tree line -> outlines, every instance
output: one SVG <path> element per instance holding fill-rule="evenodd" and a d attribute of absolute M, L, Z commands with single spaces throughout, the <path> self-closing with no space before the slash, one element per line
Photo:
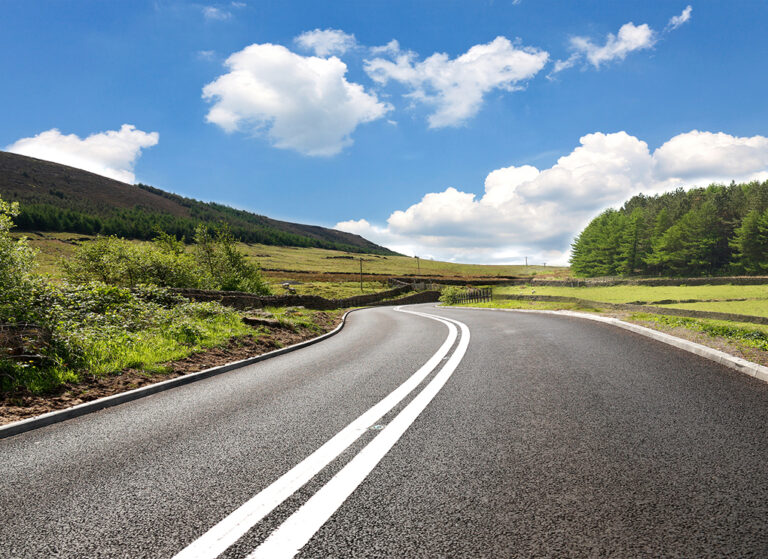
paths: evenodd
<path fill-rule="evenodd" d="M 38 231 L 67 232 L 94 235 L 115 236 L 141 240 L 152 240 L 160 230 L 179 239 L 193 239 L 198 225 L 201 221 L 212 222 L 224 222 L 219 215 L 217 220 L 193 211 L 193 217 L 186 217 L 150 211 L 140 207 L 121 209 L 110 209 L 111 213 L 107 215 L 96 215 L 73 209 L 46 203 L 23 204 L 15 222 L 17 229 L 23 231 Z M 282 231 L 268 225 L 246 224 L 229 226 L 232 234 L 242 242 L 279 246 L 287 246 L 321 248 L 340 250 L 351 252 L 377 252 L 331 241 L 325 241 Z"/>
<path fill-rule="evenodd" d="M 575 275 L 584 277 L 630 275 L 694 276 L 739 274 L 756 275 L 768 273 L 768 182 L 755 181 L 746 184 L 714 185 L 705 188 L 681 189 L 655 196 L 636 195 L 618 209 L 608 209 L 592 220 L 572 243 L 571 270 Z"/>

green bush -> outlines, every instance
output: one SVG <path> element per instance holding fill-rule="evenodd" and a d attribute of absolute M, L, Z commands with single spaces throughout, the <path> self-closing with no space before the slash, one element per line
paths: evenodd
<path fill-rule="evenodd" d="M 216 229 L 213 233 L 207 226 L 199 225 L 191 253 L 187 252 L 182 242 L 165 233 L 161 233 L 150 243 L 140 244 L 116 237 L 99 237 L 81 244 L 70 259 L 62 263 L 66 278 L 73 283 L 83 283 L 98 281 L 111 285 L 134 287 L 142 284 L 178 288 L 199 288 L 243 291 L 265 295 L 269 294 L 269 286 L 264 280 L 258 267 L 248 261 L 245 255 L 237 249 L 235 239 L 225 227 Z"/>
<path fill-rule="evenodd" d="M 461 297 L 465 295 L 466 291 L 464 288 L 455 286 L 450 286 L 443 289 L 439 298 L 440 301 L 444 303 L 449 305 L 453 305 L 459 303 Z"/>
<path fill-rule="evenodd" d="M 131 287 L 141 284 L 151 284 L 166 287 L 202 287 L 200 274 L 194 259 L 184 252 L 182 243 L 174 244 L 175 240 L 171 241 L 168 235 L 161 234 L 153 243 L 141 245 L 114 236 L 97 238 L 80 245 L 71 258 L 62 264 L 66 276 L 71 282 L 82 283 L 90 281 L 100 281 L 107 284 Z"/>
<path fill-rule="evenodd" d="M 31 273 L 34 269 L 36 252 L 29 247 L 26 238 L 16 240 L 11 237 L 10 232 L 14 225 L 13 219 L 20 211 L 17 203 L 7 203 L 0 198 L 0 322 L 13 321 L 18 314 L 24 310 L 25 302 L 29 293 L 29 287 L 33 280 Z"/>
<path fill-rule="evenodd" d="M 244 254 L 237 249 L 235 239 L 226 225 L 220 226 L 213 231 L 202 223 L 196 230 L 193 250 L 199 267 L 208 277 L 213 285 L 219 289 L 233 291 L 241 291 L 264 295 L 270 294 L 269 286 L 262 276 L 259 267 L 249 262 Z"/>

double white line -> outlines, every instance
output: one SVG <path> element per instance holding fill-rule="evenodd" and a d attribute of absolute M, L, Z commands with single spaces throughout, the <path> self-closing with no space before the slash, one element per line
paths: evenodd
<path fill-rule="evenodd" d="M 390 423 L 329 481 L 249 555 L 249 559 L 261 558 L 276 559 L 293 557 L 334 513 L 375 467 L 426 407 L 451 376 L 466 352 L 470 337 L 469 329 L 462 322 L 413 311 L 403 311 L 398 306 L 395 310 L 436 320 L 446 325 L 449 331 L 447 338 L 435 354 L 407 380 L 382 400 L 360 416 L 300 463 L 237 509 L 176 555 L 174 559 L 215 559 L 261 520 L 302 487 L 357 440 L 373 425 L 402 401 L 436 368 L 448 353 L 458 337 L 456 325 L 462 331 L 457 347 L 443 367 L 435 376 Z"/>

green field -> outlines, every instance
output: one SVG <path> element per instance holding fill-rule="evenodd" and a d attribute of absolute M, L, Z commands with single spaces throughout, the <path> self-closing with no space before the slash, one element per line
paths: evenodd
<path fill-rule="evenodd" d="M 400 256 L 387 256 L 368 254 L 354 254 L 340 251 L 312 248 L 283 247 L 253 244 L 240 244 L 239 248 L 266 270 L 283 270 L 293 272 L 307 272 L 327 274 L 358 274 L 360 270 L 360 261 L 362 257 L 363 275 L 421 275 L 427 277 L 466 278 L 480 277 L 489 278 L 515 276 L 568 277 L 568 268 L 547 266 L 461 264 Z M 41 272 L 48 273 L 55 277 L 61 277 L 59 261 L 72 254 L 78 242 L 92 238 L 84 235 L 69 233 L 25 233 L 33 247 L 39 250 L 38 260 Z M 278 280 L 289 279 L 292 275 L 269 273 Z"/>
<path fill-rule="evenodd" d="M 493 291 L 497 294 L 513 294 L 528 295 L 532 294 L 573 297 L 594 301 L 610 303 L 637 303 L 674 308 L 733 313 L 758 316 L 768 316 L 768 285 L 713 285 L 691 286 L 643 286 L 623 285 L 604 287 L 560 287 L 538 286 L 534 288 L 527 286 L 500 287 Z M 660 303 L 664 301 L 691 301 L 698 301 L 689 303 Z M 747 299 L 742 301 L 727 301 L 730 299 Z"/>

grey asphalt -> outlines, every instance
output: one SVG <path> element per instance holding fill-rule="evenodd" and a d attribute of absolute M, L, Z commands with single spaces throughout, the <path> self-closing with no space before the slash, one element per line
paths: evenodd
<path fill-rule="evenodd" d="M 768 385 L 696 356 L 609 325 L 559 316 L 416 307 L 421 310 L 463 321 L 472 332 L 468 352 L 447 384 L 380 464 L 300 553 L 300 557 L 768 557 Z M 445 339 L 447 328 L 436 322 L 382 308 L 353 313 L 341 334 L 298 352 L 127 404 L 0 441 L 0 557 L 170 557 L 301 460 L 406 379 L 432 355 Z M 373 431 L 247 534 L 224 555 L 243 558 L 377 433 Z M 400 408 L 381 420 L 384 425 Z"/>

